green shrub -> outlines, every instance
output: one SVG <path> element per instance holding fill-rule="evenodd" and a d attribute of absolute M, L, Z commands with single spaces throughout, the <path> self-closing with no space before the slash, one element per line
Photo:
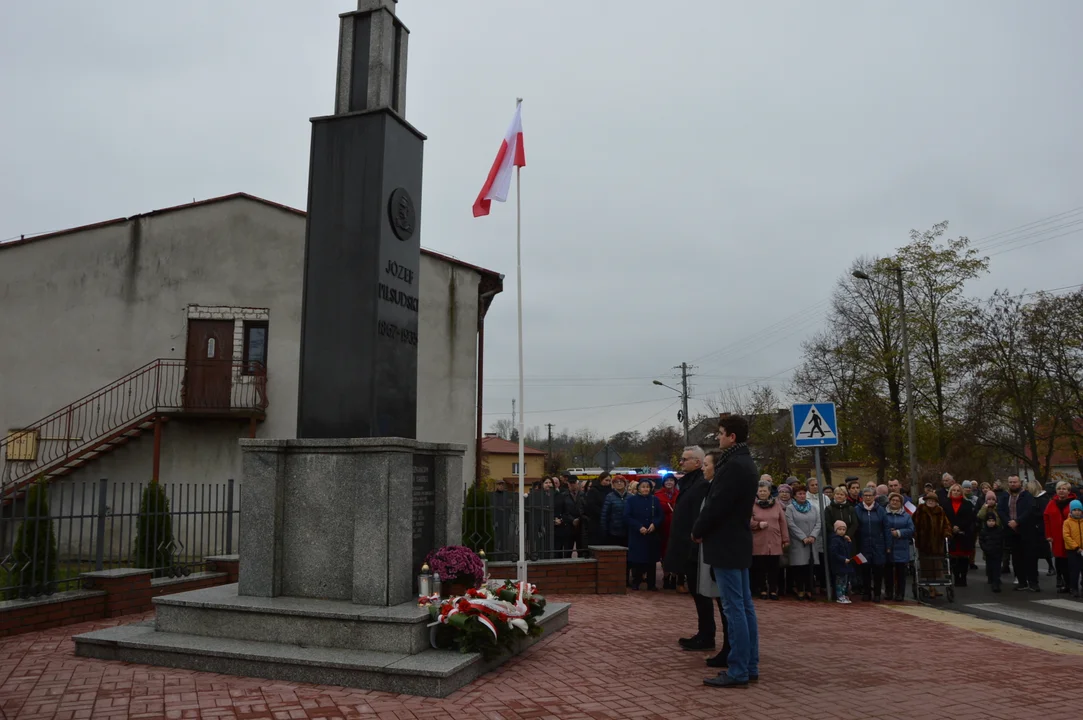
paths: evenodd
<path fill-rule="evenodd" d="M 135 567 L 154 569 L 154 578 L 173 575 L 174 556 L 174 539 L 169 511 L 169 502 L 163 489 L 159 483 L 151 482 L 144 490 L 141 499 L 135 541 Z"/>
<path fill-rule="evenodd" d="M 477 485 L 472 485 L 467 493 L 463 510 L 462 527 L 462 544 L 475 552 L 483 550 L 488 554 L 492 553 L 494 545 L 494 534 L 493 511 L 489 494 L 484 487 Z"/>
<path fill-rule="evenodd" d="M 18 596 L 24 598 L 56 592 L 57 571 L 57 541 L 50 516 L 48 500 L 48 486 L 44 478 L 39 478 L 29 489 L 26 500 L 25 518 L 18 529 L 12 554 L 16 566 L 8 578 L 18 587 Z"/>

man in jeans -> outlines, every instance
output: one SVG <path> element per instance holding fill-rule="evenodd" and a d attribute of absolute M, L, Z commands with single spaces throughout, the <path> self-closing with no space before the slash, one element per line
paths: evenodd
<path fill-rule="evenodd" d="M 750 523 L 758 485 L 758 471 L 747 446 L 749 427 L 746 418 L 726 414 L 719 419 L 719 452 L 717 459 L 713 453 L 706 459 L 714 468 L 705 467 L 705 474 L 714 474 L 705 505 L 692 530 L 693 541 L 703 543 L 705 563 L 712 566 L 720 591 L 731 649 L 728 659 L 728 670 L 703 682 L 708 686 L 745 688 L 759 679 L 759 658 L 758 625 L 751 593 L 749 572 L 753 551 Z"/>

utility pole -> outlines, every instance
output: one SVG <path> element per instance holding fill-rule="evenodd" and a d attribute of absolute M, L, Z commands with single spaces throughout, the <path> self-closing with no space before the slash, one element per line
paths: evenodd
<path fill-rule="evenodd" d="M 517 438 L 515 429 L 517 426 L 516 418 L 517 420 L 516 411 L 516 400 L 512 398 L 512 425 L 511 436 L 508 440 L 514 440 Z"/>
<path fill-rule="evenodd" d="M 905 298 L 902 266 L 898 265 L 894 268 L 896 277 L 900 318 L 902 349 L 904 364 L 906 391 L 908 444 L 909 456 L 911 492 L 911 497 L 915 497 L 918 490 L 919 481 L 914 412 L 913 384 L 911 372 L 910 354 L 905 303 Z"/>
<path fill-rule="evenodd" d="M 683 423 L 685 447 L 689 445 L 689 424 L 688 409 L 689 389 L 688 385 L 689 371 L 693 368 L 686 362 L 682 362 L 680 366 L 673 368 L 681 370 L 681 389 L 674 388 L 658 380 L 652 380 L 653 384 L 659 386 L 664 387 L 678 393 L 682 403 L 682 408 L 679 412 L 679 421 Z"/>
<path fill-rule="evenodd" d="M 547 423 L 548 437 L 548 455 L 550 462 L 552 459 L 552 433 L 553 423 Z"/>
<path fill-rule="evenodd" d="M 685 446 L 689 446 L 689 428 L 688 405 L 688 364 L 683 361 L 680 367 L 682 372 L 682 411 L 683 417 L 684 439 Z"/>

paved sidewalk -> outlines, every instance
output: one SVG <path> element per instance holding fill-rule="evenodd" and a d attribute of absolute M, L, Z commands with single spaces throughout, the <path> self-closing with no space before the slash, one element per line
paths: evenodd
<path fill-rule="evenodd" d="M 1083 645 L 989 622 L 979 628 L 959 624 L 960 615 L 925 608 L 917 615 L 871 604 L 844 606 L 788 601 L 758 603 L 762 636 L 761 684 L 746 690 L 720 690 L 703 687 L 705 653 L 681 652 L 674 641 L 694 624 L 693 606 L 687 596 L 643 592 L 622 596 L 581 596 L 557 598 L 573 602 L 571 625 L 477 682 L 442 700 L 149 667 L 74 657 L 71 635 L 116 622 L 88 623 L 0 640 L 0 718 L 11 720 L 102 718 L 371 719 L 557 718 L 561 720 L 724 718 L 742 717 L 827 720 L 909 718 L 1076 720 L 1080 712 L 1069 701 L 1048 694 L 1048 683 L 1022 681 L 1009 688 L 1000 685 L 1008 668 L 1024 668 L 1027 679 L 1065 677 L 1083 674 Z"/>

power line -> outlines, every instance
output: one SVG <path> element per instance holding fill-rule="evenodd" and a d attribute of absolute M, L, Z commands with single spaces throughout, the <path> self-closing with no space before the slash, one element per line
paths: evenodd
<path fill-rule="evenodd" d="M 1065 219 L 1083 212 L 1083 205 L 1060 213 L 1055 214 L 1011 228 L 974 240 L 975 246 L 984 245 L 995 245 L 999 242 L 998 238 L 1004 238 L 1020 231 L 1028 231 L 1036 227 Z M 988 241 L 997 241 L 991 243 Z"/>
<path fill-rule="evenodd" d="M 1021 295 L 1021 297 L 1028 297 L 1046 293 L 1054 293 L 1066 290 L 1070 290 L 1083 287 L 1083 283 L 1067 286 L 1042 290 L 1039 290 Z"/>
<path fill-rule="evenodd" d="M 568 408 L 547 409 L 537 410 L 526 410 L 523 414 L 555 413 L 597 409 L 605 409 L 615 407 L 620 407 L 666 401 L 670 398 L 654 398 L 656 399 L 634 401 L 599 405 Z M 500 412 L 483 412 L 483 415 L 500 415 L 505 414 Z"/>
<path fill-rule="evenodd" d="M 532 410 L 524 411 L 527 414 L 570 412 L 585 410 L 595 410 L 666 401 L 670 398 L 656 398 L 648 400 L 642 400 L 580 407 Z M 758 384 L 795 369 L 800 365 L 795 365 L 766 376 L 760 376 L 742 384 L 731 386 L 726 389 L 738 389 Z M 712 396 L 714 391 L 705 393 L 690 394 L 689 399 L 699 399 Z M 483 415 L 502 415 L 502 412 L 483 412 Z"/>
<path fill-rule="evenodd" d="M 1083 227 L 1048 237 L 1048 233 L 1083 224 L 1083 216 L 1077 220 L 1076 216 L 1083 214 L 1083 206 L 1051 215 L 983 237 L 971 244 L 979 252 L 1000 248 L 991 257 L 1078 232 L 1083 231 Z M 808 317 L 826 308 L 832 301 L 829 297 L 736 340 L 718 349 L 693 359 L 693 363 L 709 358 L 731 362 L 748 357 L 807 328 Z M 732 352 L 753 345 L 743 356 L 733 359 Z M 765 345 L 759 345 L 764 340 L 779 333 L 785 333 Z M 1009 246 L 1027 240 L 1033 241 L 1015 247 Z M 1040 230 L 1043 225 L 1054 225 Z"/>

